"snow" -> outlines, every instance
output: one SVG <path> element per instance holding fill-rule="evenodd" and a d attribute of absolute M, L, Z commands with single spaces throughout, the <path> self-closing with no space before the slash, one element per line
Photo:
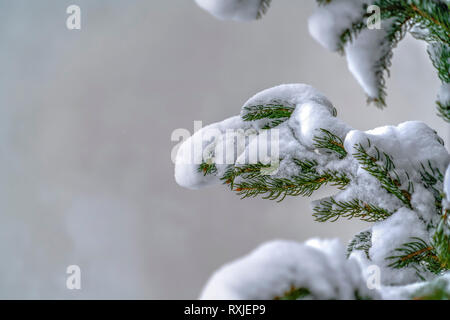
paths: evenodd
<path fill-rule="evenodd" d="M 438 166 L 443 172 L 450 160 L 450 157 L 445 147 L 441 144 L 440 139 L 434 130 L 421 121 L 408 121 L 395 126 L 386 126 L 380 127 L 364 132 L 356 130 L 350 131 L 345 138 L 344 145 L 347 151 L 352 153 L 355 152 L 354 146 L 361 143 L 366 149 L 368 146 L 367 139 L 370 139 L 372 148 L 366 150 L 373 150 L 373 146 L 390 155 L 393 159 L 397 169 L 403 169 L 413 171 L 417 170 L 420 163 L 426 164 L 427 160 L 432 160 L 433 165 Z"/>
<path fill-rule="evenodd" d="M 438 95 L 438 100 L 441 104 L 445 106 L 450 105 L 450 83 L 443 83 L 440 88 Z"/>
<path fill-rule="evenodd" d="M 372 246 L 369 251 L 371 259 L 371 263 L 382 267 L 381 278 L 381 282 L 385 285 L 400 285 L 412 283 L 418 281 L 415 269 L 411 267 L 399 269 L 389 268 L 388 266 L 392 261 L 386 260 L 386 258 L 397 254 L 393 251 L 400 247 L 405 243 L 411 242 L 411 238 L 415 237 L 428 240 L 428 233 L 425 225 L 414 212 L 405 208 L 401 208 L 387 219 L 376 224 L 372 228 Z"/>
<path fill-rule="evenodd" d="M 444 289 L 448 292 L 450 292 L 450 272 L 447 272 L 441 275 L 440 275 L 431 281 L 427 282 L 419 282 L 408 285 L 402 286 L 383 286 L 380 291 L 382 299 L 389 300 L 409 299 L 413 298 L 420 299 L 420 297 L 430 293 L 430 291 L 432 292 L 433 288 L 440 287 L 438 288 Z"/>
<path fill-rule="evenodd" d="M 289 120 L 289 124 L 296 136 L 302 144 L 312 149 L 314 144 L 313 138 L 320 133 L 319 129 L 325 129 L 339 136 L 344 136 L 351 129 L 338 119 L 334 117 L 331 110 L 325 106 L 313 101 L 302 104 L 296 109 Z"/>
<path fill-rule="evenodd" d="M 350 28 L 352 24 L 358 22 L 365 13 L 363 6 L 367 1 L 361 0 L 335 0 L 324 6 L 319 6 L 311 16 L 308 21 L 308 28 L 312 37 L 323 46 L 329 50 L 334 51 L 339 50 L 340 38 L 341 34 L 346 30 Z"/>
<path fill-rule="evenodd" d="M 256 19 L 261 8 L 262 0 L 195 0 L 199 6 L 213 15 L 218 18 L 223 19 L 241 21 L 247 21 Z"/>
<path fill-rule="evenodd" d="M 313 239 L 306 243 L 301 243 L 283 240 L 273 241 L 262 245 L 246 256 L 224 266 L 214 273 L 204 288 L 199 299 L 272 299 L 283 296 L 293 289 L 308 288 L 313 298 L 320 299 L 354 299 L 356 290 L 360 296 L 378 297 L 378 293 L 367 288 L 365 281 L 362 277 L 360 269 L 356 261 L 345 259 L 345 250 L 342 244 L 337 240 L 325 240 Z"/>
<path fill-rule="evenodd" d="M 311 86 L 304 84 L 284 84 L 263 91 L 255 95 L 245 103 L 240 116 L 245 116 L 246 112 L 245 108 L 246 106 L 266 104 L 269 103 L 280 103 L 296 107 L 288 122 L 288 124 L 301 144 L 308 147 L 312 147 L 313 143 L 313 137 L 318 134 L 318 129 L 323 128 L 333 132 L 338 135 L 343 136 L 351 129 L 339 120 L 335 118 L 336 110 L 328 99 L 319 91 Z M 253 121 L 252 124 L 255 129 L 260 129 L 268 122 L 264 120 Z"/>
<path fill-rule="evenodd" d="M 436 224 L 440 218 L 436 213 L 435 199 L 432 193 L 425 187 L 421 184 L 416 183 L 414 186 L 414 192 L 411 197 L 411 204 L 418 215 L 421 218 L 425 221 L 429 221 L 432 224 Z"/>
<path fill-rule="evenodd" d="M 330 113 L 334 114 L 336 112 L 332 104 L 323 93 L 311 86 L 306 84 L 283 84 L 262 91 L 256 94 L 247 101 L 244 105 L 241 112 L 241 116 L 245 116 L 246 112 L 245 107 L 270 103 L 276 103 L 285 104 L 291 106 L 297 106 L 309 101 L 313 101 L 329 109 Z M 255 128 L 260 128 L 262 127 L 259 122 L 254 122 Z"/>
<path fill-rule="evenodd" d="M 381 22 L 381 29 L 363 29 L 358 34 L 354 35 L 351 41 L 347 41 L 344 47 L 348 68 L 358 82 L 371 100 L 379 98 L 380 80 L 381 75 L 377 72 L 383 72 L 377 64 L 384 59 L 382 58 L 391 54 L 391 49 L 385 40 L 389 28 L 392 22 L 388 19 Z M 334 0 L 328 4 L 318 7 L 308 21 L 308 28 L 312 37 L 324 47 L 331 51 L 338 51 L 341 47 L 341 35 L 346 31 L 352 29 L 352 25 L 367 20 L 362 16 L 366 13 L 364 5 L 368 5 L 372 1 L 364 0 Z"/>
<path fill-rule="evenodd" d="M 203 161 L 211 160 L 216 150 L 220 150 L 224 143 L 223 139 L 227 131 L 230 130 L 234 132 L 238 129 L 248 129 L 249 125 L 241 120 L 240 116 L 235 116 L 218 123 L 214 123 L 199 130 L 186 140 L 182 144 L 178 150 L 176 159 L 175 172 L 175 180 L 179 185 L 187 188 L 196 189 L 216 183 L 220 182 L 218 177 L 209 175 L 207 176 L 197 170 L 199 166 Z M 225 165 L 218 165 L 219 169 L 224 170 Z M 234 162 L 238 156 L 234 156 L 233 161 Z"/>
<path fill-rule="evenodd" d="M 175 176 L 179 184 L 191 188 L 198 188 L 220 182 L 220 177 L 228 166 L 218 159 L 228 158 L 236 166 L 244 164 L 253 156 L 261 140 L 276 136 L 278 140 L 278 159 L 263 157 L 265 162 L 279 160 L 271 174 L 280 178 L 291 178 L 300 172 L 293 159 L 313 160 L 318 163 L 317 171 L 333 170 L 344 173 L 352 180 L 346 189 L 333 196 L 338 201 L 358 200 L 387 210 L 391 216 L 370 226 L 371 244 L 367 257 L 364 251 L 354 250 L 346 260 L 344 247 L 336 240 L 313 239 L 303 243 L 288 241 L 274 241 L 264 244 L 248 255 L 224 266 L 213 274 L 201 294 L 201 299 L 271 299 L 282 296 L 294 288 L 308 288 L 313 299 L 354 299 L 356 290 L 360 296 L 393 299 L 411 298 L 416 291 L 427 287 L 413 267 L 398 269 L 391 268 L 387 257 L 398 254 L 396 250 L 415 237 L 429 242 L 441 217 L 436 211 L 435 196 L 424 183 L 421 176 L 422 166 L 430 166 L 445 173 L 444 183 L 437 181 L 433 188 L 444 191 L 443 207 L 450 207 L 450 155 L 435 131 L 421 121 L 408 121 L 395 126 L 385 126 L 366 131 L 354 130 L 336 117 L 336 111 L 332 104 L 321 92 L 306 84 L 289 84 L 271 88 L 258 93 L 245 103 L 239 116 L 211 125 L 217 133 L 214 140 L 202 130 L 183 144 L 177 157 Z M 381 21 L 381 29 L 364 29 L 344 45 L 348 68 L 371 100 L 380 100 L 385 72 L 379 64 L 388 64 L 392 54 L 391 47 L 385 40 L 393 20 Z M 319 7 L 308 20 L 309 31 L 313 38 L 326 48 L 333 51 L 341 49 L 341 35 L 353 25 L 361 21 L 370 0 L 335 0 Z M 252 20 L 257 17 L 262 1 L 245 0 L 216 1 L 196 0 L 199 5 L 219 18 L 237 20 Z M 376 164 L 384 167 L 387 154 L 395 162 L 389 173 L 403 195 L 409 195 L 403 201 L 383 188 L 381 184 L 355 157 L 358 145 L 362 145 L 369 155 L 376 157 L 379 150 L 381 157 Z M 294 109 L 290 117 L 273 129 L 262 129 L 274 119 L 243 121 L 248 112 L 247 106 L 281 104 Z M 342 159 L 316 149 L 314 139 L 320 133 L 319 129 L 325 129 L 340 137 L 348 154 Z M 198 165 L 186 161 L 194 145 L 198 146 L 199 161 L 216 162 L 217 173 L 206 176 L 197 172 Z M 371 265 L 381 268 L 381 290 L 369 290 L 366 283 Z M 437 97 L 444 106 L 450 104 L 450 84 L 444 82 Z M 227 129 L 242 130 L 234 134 L 242 138 L 237 142 L 226 135 Z M 230 144 L 238 153 L 231 158 L 222 151 Z M 435 276 L 426 270 L 419 275 L 431 281 Z M 450 288 L 450 272 L 441 276 Z M 313 207 L 320 204 L 321 199 L 312 203 Z"/>
<path fill-rule="evenodd" d="M 374 273 L 367 273 L 370 267 L 379 266 L 385 263 L 383 251 L 394 249 L 401 239 L 394 236 L 398 231 L 404 239 L 413 235 L 421 235 L 424 230 L 410 230 L 404 226 L 415 226 L 414 213 L 402 210 L 393 217 L 381 224 L 374 230 L 376 237 L 381 239 L 380 245 L 374 247 L 371 251 L 379 251 L 375 256 L 375 260 L 369 261 L 364 257 L 363 251 L 356 251 L 349 259 L 345 259 L 345 248 L 338 239 L 311 239 L 303 243 L 285 240 L 274 240 L 261 245 L 249 254 L 223 266 L 213 273 L 201 292 L 200 299 L 207 300 L 266 300 L 280 298 L 295 289 L 308 288 L 310 294 L 303 299 L 356 299 L 355 292 L 362 298 L 377 299 L 409 299 L 420 294 L 426 294 L 427 290 L 439 283 L 444 283 L 450 291 L 450 272 L 445 273 L 428 282 L 419 281 L 403 285 L 394 285 L 394 283 L 408 283 L 407 278 L 415 279 L 413 269 L 399 270 L 383 268 L 379 274 L 385 283 L 377 287 L 369 287 L 370 278 Z M 379 265 L 378 255 L 382 260 Z M 385 280 L 390 277 L 390 281 Z"/>
<path fill-rule="evenodd" d="M 445 199 L 443 199 L 444 205 L 444 207 L 449 208 L 450 206 L 450 165 L 449 165 L 446 170 L 444 178 L 444 181 L 443 190 L 445 194 Z"/>
<path fill-rule="evenodd" d="M 386 31 L 389 27 L 391 22 L 388 20 L 381 22 L 381 29 L 364 29 L 345 44 L 344 49 L 346 55 L 348 67 L 350 71 L 367 94 L 371 99 L 375 99 L 379 97 L 380 75 L 375 72 L 380 68 L 376 65 L 385 55 L 389 54 L 390 49 L 389 45 L 385 43 Z M 366 0 L 334 0 L 328 4 L 318 7 L 308 20 L 308 28 L 312 37 L 324 47 L 331 51 L 336 51 L 341 48 L 341 35 L 347 30 L 351 30 L 353 24 L 363 21 L 363 15 L 366 13 L 363 5 L 371 3 Z"/>
<path fill-rule="evenodd" d="M 444 183 L 444 191 L 448 198 L 450 190 L 450 155 L 435 131 L 421 121 L 408 121 L 395 126 L 385 126 L 366 131 L 352 129 L 336 117 L 336 111 L 330 101 L 319 91 L 305 84 L 287 84 L 265 90 L 255 95 L 244 104 L 240 115 L 218 122 L 198 131 L 180 147 L 175 168 L 175 176 L 178 184 L 191 188 L 197 188 L 221 182 L 220 178 L 229 164 L 237 166 L 248 163 L 249 156 L 262 139 L 267 141 L 274 136 L 278 137 L 278 155 L 276 167 L 270 174 L 279 178 L 291 178 L 299 173 L 299 166 L 294 163 L 293 159 L 313 160 L 317 162 L 317 171 L 334 170 L 345 174 L 352 180 L 346 189 L 333 196 L 338 201 L 350 201 L 354 199 L 385 209 L 391 214 L 387 219 L 374 223 L 371 228 L 371 246 L 368 259 L 364 252 L 356 250 L 350 254 L 350 260 L 345 260 L 343 250 L 335 241 L 311 240 L 304 244 L 282 241 L 277 241 L 261 246 L 249 255 L 223 267 L 213 275 L 202 293 L 202 299 L 269 299 L 285 294 L 292 286 L 296 288 L 307 287 L 315 298 L 324 299 L 332 298 L 349 299 L 356 288 L 372 296 L 376 294 L 360 284 L 367 276 L 369 267 L 376 264 L 381 270 L 380 284 L 387 288 L 388 296 L 396 297 L 405 296 L 409 289 L 391 288 L 400 285 L 405 286 L 422 280 L 414 268 L 392 269 L 385 258 L 395 254 L 395 250 L 415 237 L 430 241 L 440 217 L 436 212 L 435 198 L 423 183 L 421 175 L 422 167 L 430 165 L 441 172 L 447 171 Z M 363 146 L 368 154 L 375 157 L 378 149 L 382 158 L 376 163 L 384 167 L 386 154 L 391 158 L 395 167 L 388 173 L 399 182 L 398 188 L 410 194 L 410 206 L 383 188 L 380 182 L 365 169 L 355 156 L 357 144 Z M 278 103 L 295 108 L 288 120 L 269 130 L 262 129 L 267 120 L 247 121 L 241 119 L 249 111 L 244 107 Z M 320 128 L 326 129 L 341 137 L 347 156 L 343 159 L 315 148 L 313 139 L 319 132 Z M 215 174 L 205 176 L 197 171 L 198 165 L 191 160 L 215 162 L 217 167 Z M 228 157 L 223 151 L 228 143 L 238 152 L 226 162 L 219 160 Z M 237 131 L 234 136 L 246 138 L 237 141 L 226 136 L 228 130 Z M 423 271 L 422 276 L 430 280 L 434 275 Z M 443 186 L 438 182 L 435 186 L 439 191 Z M 242 182 L 243 177 L 237 177 L 236 183 Z M 313 202 L 313 206 L 320 204 L 319 200 Z M 264 160 L 271 161 L 275 160 L 269 157 Z"/>
<path fill-rule="evenodd" d="M 242 108 L 241 117 L 237 116 L 229 118 L 221 122 L 215 123 L 201 129 L 183 143 L 178 150 L 175 162 L 175 178 L 178 184 L 186 188 L 196 189 L 210 185 L 221 183 L 220 177 L 226 169 L 229 164 L 242 163 L 257 150 L 253 145 L 264 143 L 260 140 L 264 138 L 271 149 L 279 148 L 279 158 L 286 159 L 280 166 L 280 173 L 293 172 L 290 166 L 292 157 L 301 157 L 318 158 L 312 149 L 313 145 L 313 137 L 318 134 L 318 129 L 323 128 L 342 136 L 349 131 L 349 127 L 335 117 L 336 111 L 332 104 L 324 95 L 314 88 L 305 84 L 285 84 L 262 91 L 247 101 Z M 247 113 L 245 107 L 269 103 L 281 103 L 296 107 L 289 121 L 280 125 L 274 130 L 264 130 L 260 129 L 268 122 L 266 120 L 248 121 L 243 121 L 242 117 Z M 205 175 L 197 170 L 200 164 L 209 161 L 216 163 L 217 174 Z M 277 137 L 276 146 L 270 137 Z M 235 139 L 236 135 L 242 139 Z M 255 139 L 256 135 L 261 139 Z"/>
<path fill-rule="evenodd" d="M 374 99 L 378 98 L 379 94 L 380 80 L 381 75 L 377 74 L 377 71 L 385 72 L 377 65 L 382 61 L 385 56 L 390 54 L 391 49 L 389 45 L 385 40 L 386 35 L 386 31 L 389 27 L 391 23 L 388 19 L 381 23 L 381 29 L 363 29 L 352 42 L 347 42 L 344 48 L 347 60 L 348 68 L 369 97 L 369 98 Z"/>

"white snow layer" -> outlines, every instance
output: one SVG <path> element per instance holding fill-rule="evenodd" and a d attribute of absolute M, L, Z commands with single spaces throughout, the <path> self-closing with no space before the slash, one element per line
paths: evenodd
<path fill-rule="evenodd" d="M 204 176 L 198 169 L 199 165 L 204 161 L 213 160 L 216 148 L 219 154 L 224 142 L 223 140 L 228 129 L 229 130 L 240 133 L 239 129 L 248 129 L 250 125 L 242 120 L 238 115 L 218 123 L 211 124 L 194 133 L 191 137 L 184 141 L 178 150 L 175 162 L 175 177 L 177 184 L 187 188 L 196 189 L 221 181 L 211 176 Z M 232 163 L 236 162 L 237 156 L 233 156 Z M 239 154 L 243 151 L 238 149 L 235 154 Z"/>
<path fill-rule="evenodd" d="M 262 0 L 195 0 L 198 5 L 202 8 L 210 13 L 216 17 L 222 19 L 242 21 L 247 21 L 256 19 L 262 3 Z"/>
<path fill-rule="evenodd" d="M 308 20 L 308 28 L 311 36 L 323 46 L 331 51 L 335 51 L 339 49 L 340 35 L 354 23 L 361 19 L 365 12 L 363 6 L 363 4 L 367 2 L 367 0 L 334 0 L 328 4 L 318 7 Z"/>
<path fill-rule="evenodd" d="M 311 294 L 312 298 L 321 299 L 355 299 L 355 290 L 360 296 L 371 297 L 378 297 L 377 292 L 368 289 L 355 260 L 346 260 L 344 246 L 337 240 L 324 240 L 314 239 L 304 244 L 290 241 L 273 241 L 262 245 L 247 256 L 224 266 L 214 273 L 204 288 L 199 299 L 270 299 L 279 298 L 296 289 L 307 288 Z"/>
<path fill-rule="evenodd" d="M 363 29 L 352 42 L 346 42 L 345 51 L 348 67 L 350 71 L 367 94 L 370 99 L 375 99 L 379 96 L 380 78 L 381 75 L 377 74 L 377 71 L 382 71 L 378 65 L 379 61 L 382 61 L 386 55 L 390 54 L 389 51 L 391 50 L 389 46 L 384 40 L 386 36 L 386 29 L 389 28 L 390 21 L 382 21 L 382 29 L 377 30 Z"/>
<path fill-rule="evenodd" d="M 397 169 L 403 169 L 413 171 L 422 163 L 426 164 L 427 160 L 432 160 L 434 165 L 440 168 L 445 168 L 450 160 L 449 155 L 435 131 L 420 121 L 408 121 L 395 126 L 386 126 L 380 127 L 364 132 L 356 130 L 350 131 L 345 138 L 344 146 L 348 152 L 353 153 L 355 145 L 361 144 L 368 149 L 368 144 L 367 140 L 369 139 L 372 147 L 376 147 L 381 151 L 385 152 L 393 158 Z"/>
<path fill-rule="evenodd" d="M 300 298 L 305 299 L 354 299 L 358 298 L 369 299 L 410 299 L 421 294 L 425 295 L 431 289 L 436 286 L 450 290 L 450 272 L 445 273 L 428 282 L 417 282 L 405 285 L 378 285 L 367 276 L 372 276 L 370 267 L 376 266 L 373 261 L 370 265 L 360 264 L 360 260 L 352 258 L 346 259 L 343 245 L 336 239 L 324 240 L 315 238 L 304 243 L 282 240 L 276 240 L 263 244 L 247 255 L 221 267 L 212 275 L 203 289 L 199 299 L 206 300 L 265 300 L 281 298 L 299 289 L 307 288 L 310 294 Z M 398 222 L 403 218 L 409 218 L 405 213 L 397 218 Z M 392 232 L 399 231 L 394 228 Z M 379 275 L 383 276 L 383 270 Z"/>
<path fill-rule="evenodd" d="M 386 32 L 391 24 L 391 20 L 381 21 L 381 29 L 364 29 L 345 44 L 344 49 L 346 55 L 348 67 L 351 72 L 371 100 L 379 98 L 380 76 L 376 71 L 382 71 L 377 63 L 390 54 L 390 46 L 385 42 Z M 363 21 L 363 17 L 365 13 L 364 4 L 368 5 L 372 1 L 366 0 L 335 0 L 330 3 L 322 6 L 319 6 L 309 19 L 308 24 L 309 31 L 313 38 L 328 50 L 335 51 L 341 48 L 341 35 L 347 30 L 351 30 L 353 24 Z"/>
<path fill-rule="evenodd" d="M 405 208 L 402 208 L 385 220 L 375 224 L 372 228 L 372 246 L 369 251 L 371 259 L 370 264 L 374 264 L 380 267 L 382 271 L 380 275 L 381 277 L 381 283 L 392 285 L 400 285 L 412 283 L 418 281 L 415 268 L 410 267 L 408 268 L 396 269 L 387 266 L 393 261 L 386 260 L 386 257 L 393 255 L 394 250 L 411 241 L 411 238 L 415 237 L 423 239 L 428 239 L 428 233 L 426 229 L 426 225 L 420 221 L 418 216 L 412 211 Z M 431 273 L 427 276 L 431 277 Z"/>
<path fill-rule="evenodd" d="M 450 83 L 443 83 L 440 87 L 440 89 L 438 95 L 438 101 L 444 106 L 450 105 Z"/>
<path fill-rule="evenodd" d="M 180 146 L 175 162 L 175 178 L 178 184 L 184 187 L 194 189 L 221 182 L 219 178 L 230 164 L 240 163 L 255 152 L 254 143 L 262 143 L 267 134 L 267 144 L 276 147 L 269 140 L 277 134 L 278 138 L 276 145 L 279 149 L 279 158 L 287 158 L 307 154 L 313 158 L 318 156 L 313 152 L 313 137 L 318 134 L 318 129 L 323 128 L 343 137 L 351 129 L 334 116 L 336 111 L 329 100 L 315 88 L 305 84 L 286 84 L 262 91 L 247 101 L 242 108 L 241 116 L 245 115 L 247 106 L 260 105 L 271 103 L 278 103 L 296 107 L 289 120 L 272 130 L 261 130 L 262 125 L 267 124 L 267 120 L 243 121 L 241 117 L 231 117 L 221 122 L 210 125 L 198 131 Z M 217 169 L 217 175 L 205 175 L 197 170 L 201 162 L 215 162 Z M 280 168 L 282 172 L 290 169 L 282 164 Z M 256 136 L 261 136 L 261 140 L 254 140 Z M 309 152 L 306 148 L 310 148 Z"/>
<path fill-rule="evenodd" d="M 443 199 L 443 206 L 446 208 L 450 208 L 450 165 L 449 165 L 446 170 L 444 178 L 444 183 L 443 190 L 445 194 L 445 199 Z"/>

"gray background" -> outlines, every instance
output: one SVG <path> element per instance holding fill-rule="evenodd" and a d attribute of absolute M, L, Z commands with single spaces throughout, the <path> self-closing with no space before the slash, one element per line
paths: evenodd
<path fill-rule="evenodd" d="M 245 101 L 258 91 L 281 83 L 300 82 L 309 83 L 324 92 L 338 109 L 338 116 L 355 128 L 366 130 L 377 126 L 419 119 L 436 129 L 448 141 L 448 127 L 436 116 L 433 102 L 439 85 L 422 43 L 407 38 L 395 52 L 388 88 L 388 108 L 383 111 L 366 106 L 364 93 L 347 70 L 345 59 L 320 47 L 307 33 L 307 18 L 314 8 L 314 1 L 275 1 L 264 20 L 251 23 L 235 23 L 218 21 L 200 9 L 191 0 L 151 1 L 137 0 L 41 1 L 1 0 L 0 5 L 0 254 L 0 298 L 196 298 L 211 273 L 222 264 L 246 253 L 262 242 L 277 238 L 304 240 L 310 237 L 339 237 L 346 241 L 365 225 L 357 221 L 342 221 L 335 223 L 316 223 L 311 216 L 308 199 L 289 198 L 280 203 L 259 199 L 241 200 L 221 186 L 198 191 L 184 190 L 175 184 L 170 153 L 176 143 L 169 139 L 175 128 L 193 129 L 194 119 L 209 124 L 237 114 Z M 66 6 L 77 3 L 82 8 L 82 31 L 70 31 L 65 28 Z M 65 288 L 66 266 L 78 264 L 82 271 L 82 291 L 70 291 Z M 332 190 L 323 190 L 314 195 L 314 199 L 329 194 Z"/>

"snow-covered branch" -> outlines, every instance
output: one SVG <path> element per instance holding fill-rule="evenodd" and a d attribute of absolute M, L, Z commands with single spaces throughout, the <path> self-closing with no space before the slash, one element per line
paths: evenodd
<path fill-rule="evenodd" d="M 447 98 L 450 94 L 450 18 L 449 1 L 442 0 L 317 0 L 318 6 L 309 19 L 308 26 L 311 36 L 327 49 L 345 54 L 350 71 L 366 93 L 369 101 L 380 107 L 386 106 L 386 91 L 385 84 L 389 71 L 393 54 L 393 50 L 409 31 L 415 38 L 428 42 L 428 53 L 442 83 L 437 102 L 438 114 L 446 121 L 450 122 L 450 102 Z M 258 0 L 196 0 L 200 6 L 214 15 L 222 19 L 241 20 L 253 20 L 259 18 L 268 8 L 270 1 Z"/>
<path fill-rule="evenodd" d="M 261 195 L 266 198 L 280 201 L 287 196 L 309 196 L 320 187 L 327 184 L 336 186 L 340 190 L 336 195 L 312 202 L 313 214 L 317 221 L 357 218 L 375 223 L 370 229 L 356 235 L 348 249 L 350 257 L 357 260 L 363 269 L 374 264 L 381 268 L 381 285 L 405 285 L 426 279 L 433 279 L 436 275 L 448 269 L 448 225 L 442 203 L 447 204 L 442 197 L 443 191 L 444 173 L 450 163 L 450 156 L 436 132 L 420 121 L 410 121 L 394 126 L 386 126 L 363 132 L 351 128 L 336 117 L 336 110 L 328 99 L 313 87 L 303 84 L 289 84 L 267 89 L 255 95 L 244 104 L 239 115 L 208 126 L 198 131 L 181 145 L 176 159 L 175 178 L 180 185 L 195 189 L 209 185 L 223 183 L 243 198 Z"/>

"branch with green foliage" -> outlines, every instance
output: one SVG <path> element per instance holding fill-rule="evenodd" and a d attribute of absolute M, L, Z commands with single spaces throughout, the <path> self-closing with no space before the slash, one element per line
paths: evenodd
<path fill-rule="evenodd" d="M 368 222 L 378 222 L 386 220 L 402 207 L 412 210 L 416 210 L 412 200 L 415 184 L 420 185 L 429 191 L 433 197 L 434 215 L 439 216 L 442 212 L 442 194 L 443 178 L 442 169 L 431 159 L 415 163 L 407 169 L 403 167 L 398 168 L 394 157 L 373 143 L 368 136 L 356 143 L 350 145 L 330 129 L 318 128 L 303 156 L 288 154 L 273 163 L 228 164 L 224 170 L 218 170 L 216 163 L 204 162 L 196 169 L 204 175 L 216 176 L 233 191 L 243 198 L 262 196 L 263 199 L 282 201 L 288 196 L 310 196 L 317 190 L 326 185 L 335 187 L 342 192 L 337 195 L 314 201 L 312 206 L 313 216 L 317 222 L 333 222 L 341 218 L 350 219 L 355 218 Z M 442 230 L 448 227 L 443 218 L 437 228 L 432 220 L 421 221 L 425 227 L 435 229 L 433 240 L 416 238 L 399 246 L 387 259 L 391 268 L 399 269 L 410 267 L 417 271 L 418 278 L 423 279 L 421 274 L 425 269 L 436 274 L 448 270 L 449 249 L 447 233 Z M 295 117 L 296 107 L 286 102 L 270 100 L 268 103 L 248 104 L 243 107 L 241 118 L 244 124 L 255 124 L 261 133 L 268 130 L 293 131 L 289 126 L 291 117 Z M 370 261 L 371 231 L 366 231 L 355 236 L 348 246 L 349 254 L 362 249 Z M 442 141 L 433 131 L 432 142 L 443 149 Z M 379 184 L 378 197 L 372 197 L 370 190 L 375 183 Z M 374 180 L 367 185 L 360 183 L 362 173 Z M 386 200 L 378 201 L 384 197 L 391 197 L 391 206 L 386 207 Z M 329 110 L 331 119 L 336 116 L 335 108 Z M 289 174 L 284 173 L 285 168 L 289 168 Z"/>
<path fill-rule="evenodd" d="M 355 12 L 360 15 L 358 19 L 348 20 L 347 27 L 342 29 L 331 24 L 329 31 L 333 28 L 341 31 L 333 48 L 344 55 L 350 50 L 359 50 L 359 38 L 363 41 L 372 37 L 373 47 L 372 54 L 364 58 L 371 71 L 376 82 L 376 94 L 366 91 L 369 100 L 381 107 L 386 106 L 386 76 L 388 76 L 394 49 L 407 33 L 428 43 L 428 54 L 442 84 L 443 95 L 448 96 L 450 81 L 450 17 L 449 2 L 442 0 L 376 0 L 374 1 L 361 1 L 360 8 L 355 7 Z M 315 14 L 319 15 L 326 10 L 330 14 L 334 15 L 335 20 L 341 25 L 347 18 L 344 10 L 334 9 L 340 5 L 345 6 L 346 2 L 328 1 L 319 1 L 319 7 Z M 450 102 L 448 98 L 441 97 L 437 102 L 438 113 L 445 121 L 450 122 Z M 377 13 L 374 8 L 378 9 L 380 22 L 380 30 L 374 30 L 373 25 L 369 28 L 369 22 Z M 357 70 L 352 71 L 364 87 L 363 75 Z M 319 42 L 323 41 L 320 35 L 317 35 Z M 334 6 L 326 7 L 332 3 Z M 327 46 L 332 48 L 333 44 Z"/>
<path fill-rule="evenodd" d="M 355 235 L 348 245 L 346 253 L 336 242 L 314 239 L 303 244 L 284 242 L 272 242 L 257 249 L 252 254 L 221 269 L 209 281 L 202 296 L 207 298 L 282 299 L 355 299 L 378 298 L 447 299 L 450 295 L 450 227 L 448 213 L 450 202 L 450 156 L 436 132 L 423 123 L 412 121 L 367 131 L 354 130 L 338 119 L 336 110 L 324 95 L 308 85 L 290 84 L 264 90 L 247 101 L 242 108 L 240 114 L 202 129 L 182 145 L 178 153 L 175 178 L 180 185 L 194 189 L 221 182 L 242 198 L 261 197 L 265 199 L 281 201 L 287 197 L 310 196 L 324 186 L 333 187 L 337 194 L 312 202 L 313 217 L 319 222 L 332 222 L 342 219 L 358 219 L 372 223 L 371 227 Z M 450 123 L 450 2 L 441 0 L 316 0 L 319 6 L 308 22 L 311 35 L 328 49 L 345 54 L 349 68 L 368 96 L 368 100 L 380 107 L 386 106 L 386 78 L 389 74 L 394 49 L 407 33 L 428 44 L 428 54 L 442 84 L 436 103 L 439 116 Z M 272 1 L 210 0 L 196 0 L 203 8 L 222 19 L 243 20 L 259 19 L 267 10 Z M 358 271 L 375 265 L 381 268 L 382 286 L 378 292 L 368 291 Z M 193 158 L 190 150 L 199 145 L 202 156 L 192 163 L 184 160 Z M 233 154 L 231 163 L 220 160 L 231 143 Z M 268 136 L 277 137 L 276 146 L 271 139 L 268 147 L 259 147 L 260 138 L 268 140 Z M 274 155 L 261 155 L 259 150 L 276 151 Z M 228 130 L 241 132 L 231 137 L 226 136 Z M 321 264 L 321 268 L 313 268 L 311 260 Z M 206 130 L 215 130 L 214 135 L 208 134 Z M 331 290 L 321 290 L 328 284 Z M 310 278 L 315 276 L 319 286 Z M 202 155 L 207 148 L 207 157 Z"/>

